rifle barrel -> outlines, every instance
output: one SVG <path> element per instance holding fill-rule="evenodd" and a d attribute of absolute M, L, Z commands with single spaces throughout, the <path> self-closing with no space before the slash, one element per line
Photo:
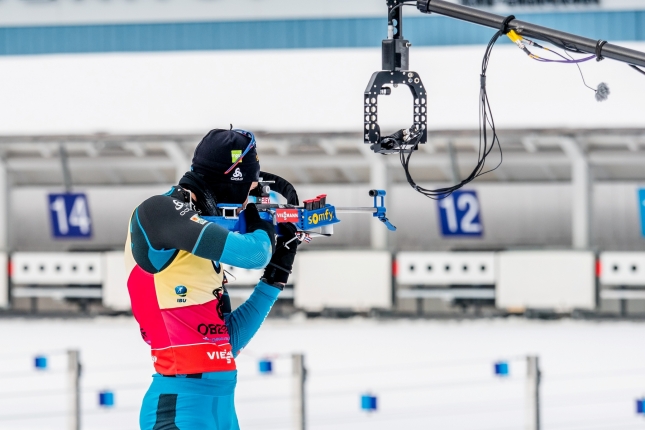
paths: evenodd
<path fill-rule="evenodd" d="M 372 207 L 336 207 L 336 212 L 343 213 L 366 213 L 364 212 L 372 213 L 376 212 L 376 208 Z"/>

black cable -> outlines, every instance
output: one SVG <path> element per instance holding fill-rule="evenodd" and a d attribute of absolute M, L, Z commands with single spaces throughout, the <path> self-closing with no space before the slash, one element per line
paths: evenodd
<path fill-rule="evenodd" d="M 645 71 L 641 69 L 637 66 L 636 65 L 632 65 L 630 64 L 629 66 L 640 73 L 644 74 L 645 76 Z"/>
<path fill-rule="evenodd" d="M 417 148 L 423 134 L 421 130 L 410 130 L 410 134 L 405 140 L 403 130 L 384 138 L 382 143 L 393 142 L 398 150 L 401 163 L 407 180 L 411 187 L 426 197 L 437 200 L 447 197 L 453 192 L 461 188 L 481 175 L 494 171 L 501 165 L 503 157 L 486 89 L 486 73 L 493 46 L 505 30 L 500 29 L 490 40 L 486 49 L 482 62 L 482 68 L 480 76 L 479 126 L 479 147 L 477 164 L 468 177 L 457 184 L 449 187 L 434 189 L 426 189 L 416 184 L 409 171 L 409 165 L 412 154 Z M 500 161 L 493 169 L 485 170 L 486 159 L 496 145 L 500 154 Z M 492 130 L 492 136 L 489 143 L 488 127 Z"/>
<path fill-rule="evenodd" d="M 578 49 L 575 45 L 567 44 L 567 42 L 560 39 L 555 38 L 544 35 L 540 35 L 540 38 L 542 38 L 548 42 L 566 51 L 583 54 L 589 53 Z"/>
<path fill-rule="evenodd" d="M 415 6 L 416 8 L 416 1 L 405 1 L 395 6 L 389 11 L 388 16 L 388 20 L 391 21 L 392 19 L 392 15 L 393 13 L 396 9 L 405 5 L 411 6 Z"/>
<path fill-rule="evenodd" d="M 584 78 L 580 65 L 578 63 L 574 63 L 577 67 L 578 69 L 584 85 L 588 88 L 596 92 L 597 90 L 589 86 Z M 569 53 L 565 51 L 565 53 L 569 58 L 573 59 L 573 58 Z M 563 56 L 554 51 L 550 51 L 553 52 L 557 55 L 564 58 Z"/>

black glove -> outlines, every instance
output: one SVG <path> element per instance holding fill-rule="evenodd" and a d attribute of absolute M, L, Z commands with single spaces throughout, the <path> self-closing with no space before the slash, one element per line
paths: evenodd
<path fill-rule="evenodd" d="M 299 199 L 296 191 L 292 184 L 286 180 L 276 175 L 269 173 L 260 171 L 260 177 L 265 181 L 274 181 L 274 183 L 269 184 L 272 191 L 275 191 L 281 195 L 286 198 L 288 204 L 297 206 L 299 203 Z M 250 195 L 257 197 L 259 197 L 259 187 L 257 187 L 251 191 Z"/>
<path fill-rule="evenodd" d="M 266 232 L 271 242 L 272 249 L 272 253 L 275 253 L 276 249 L 275 234 L 275 229 L 273 223 L 262 219 L 260 216 L 255 204 L 249 203 L 246 207 L 244 211 L 247 232 L 252 232 L 258 230 L 262 230 Z"/>
<path fill-rule="evenodd" d="M 282 289 L 282 284 L 286 284 L 292 269 L 298 246 L 300 242 L 296 237 L 297 230 L 294 224 L 290 223 L 281 223 L 279 226 L 281 235 L 277 240 L 276 250 L 264 272 L 262 278 L 265 282 L 278 288 Z"/>

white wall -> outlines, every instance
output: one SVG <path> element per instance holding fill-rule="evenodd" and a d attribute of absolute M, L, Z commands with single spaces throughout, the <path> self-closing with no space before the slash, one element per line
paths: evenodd
<path fill-rule="evenodd" d="M 570 186 L 565 184 L 493 184 L 477 183 L 471 188 L 477 190 L 481 206 L 481 218 L 484 225 L 484 237 L 480 239 L 465 238 L 445 239 L 441 237 L 436 202 L 422 197 L 405 184 L 394 185 L 386 198 L 389 219 L 399 230 L 387 233 L 393 250 L 446 250 L 475 249 L 486 250 L 525 247 L 569 248 L 571 244 L 571 217 Z M 122 249 L 125 240 L 128 220 L 134 208 L 149 196 L 166 192 L 169 186 L 144 187 L 87 187 L 76 190 L 87 193 L 93 225 L 93 238 L 89 240 L 52 240 L 47 204 L 47 192 L 60 190 L 55 188 L 19 188 L 11 190 L 10 203 L 11 228 L 9 232 L 13 251 L 45 251 Z M 645 250 L 645 240 L 641 237 L 637 193 L 638 183 L 606 183 L 595 185 L 592 234 L 594 247 L 603 250 Z M 370 223 L 379 223 L 367 214 L 338 214 L 342 222 L 336 226 L 334 236 L 330 238 L 316 238 L 307 248 L 369 248 Z M 372 200 L 367 194 L 369 187 L 365 185 L 302 185 L 297 188 L 302 199 L 324 193 L 328 194 L 328 201 L 337 206 L 372 206 Z"/>
<path fill-rule="evenodd" d="M 0 57 L 0 94 L 4 102 L 0 106 L 0 135 L 24 134 L 127 133 L 203 133 L 212 128 L 230 124 L 251 130 L 277 132 L 362 131 L 363 92 L 372 73 L 381 68 L 379 49 L 317 50 L 106 54 Z M 576 66 L 545 64 L 531 60 L 513 45 L 495 46 L 488 72 L 488 94 L 498 128 L 595 128 L 642 127 L 645 123 L 642 113 L 645 109 L 645 78 L 625 65 L 611 60 L 587 63 L 581 66 L 590 85 L 607 82 L 612 90 L 609 99 L 602 103 L 596 102 L 592 91 L 584 87 Z M 420 73 L 429 93 L 429 129 L 476 129 L 478 122 L 478 97 L 483 46 L 434 48 L 411 48 L 411 68 Z M 411 98 L 407 89 L 400 87 L 388 98 L 382 98 L 379 122 L 389 130 L 411 125 Z M 645 43 L 625 43 L 631 47 L 645 51 Z"/>
<path fill-rule="evenodd" d="M 347 309 L 358 311 L 368 311 L 372 309 L 390 309 L 392 305 L 392 286 L 391 277 L 392 255 L 386 251 L 324 251 L 302 253 L 297 260 L 298 269 L 297 276 L 295 280 L 294 303 L 296 307 L 310 311 L 321 311 L 326 308 Z"/>
<path fill-rule="evenodd" d="M 555 309 L 561 311 L 569 311 L 573 309 L 594 309 L 596 305 L 595 292 L 595 256 L 593 252 L 583 251 L 510 251 L 497 254 L 496 308 L 512 308 Z"/>

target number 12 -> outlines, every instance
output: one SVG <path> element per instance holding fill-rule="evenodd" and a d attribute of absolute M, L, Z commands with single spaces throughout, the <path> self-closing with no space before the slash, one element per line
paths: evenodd
<path fill-rule="evenodd" d="M 483 226 L 480 213 L 480 204 L 475 190 L 459 190 L 454 192 L 450 195 L 438 201 L 438 207 L 440 216 L 441 232 L 444 237 L 456 236 L 483 237 Z"/>

